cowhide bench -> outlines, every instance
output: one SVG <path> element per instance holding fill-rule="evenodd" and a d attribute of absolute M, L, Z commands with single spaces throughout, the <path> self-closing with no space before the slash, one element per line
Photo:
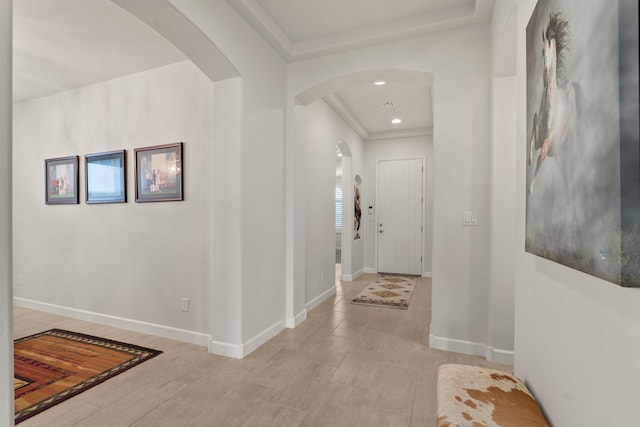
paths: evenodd
<path fill-rule="evenodd" d="M 437 388 L 437 427 L 548 427 L 545 418 L 535 400 L 524 384 L 515 376 L 496 370 L 479 367 L 451 364 L 439 366 Z"/>

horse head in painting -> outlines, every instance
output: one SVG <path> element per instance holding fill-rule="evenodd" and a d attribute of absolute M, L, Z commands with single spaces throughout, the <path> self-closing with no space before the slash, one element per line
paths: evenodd
<path fill-rule="evenodd" d="M 542 54 L 544 61 L 543 79 L 544 87 L 538 112 L 534 115 L 532 131 L 529 141 L 528 164 L 532 164 L 535 152 L 539 149 L 535 170 L 529 184 L 529 193 L 533 192 L 535 180 L 542 164 L 547 157 L 558 153 L 562 147 L 570 137 L 571 127 L 577 112 L 577 104 L 576 100 L 579 89 L 576 83 L 566 83 L 564 79 L 565 66 L 564 61 L 564 55 L 569 47 L 569 24 L 561 12 L 557 11 L 550 14 L 549 22 L 546 28 L 542 32 L 543 47 Z"/>

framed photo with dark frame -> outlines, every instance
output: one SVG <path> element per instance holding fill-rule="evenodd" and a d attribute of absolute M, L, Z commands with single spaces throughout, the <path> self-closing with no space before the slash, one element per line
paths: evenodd
<path fill-rule="evenodd" d="M 126 203 L 127 199 L 126 188 L 126 150 L 120 150 L 108 152 L 91 154 L 85 155 L 85 203 L 90 204 L 121 203 Z"/>
<path fill-rule="evenodd" d="M 135 191 L 136 202 L 183 201 L 183 142 L 140 148 L 135 149 L 135 178 L 136 182 Z"/>
<path fill-rule="evenodd" d="M 79 185 L 79 175 L 78 171 L 79 163 L 79 156 L 69 156 L 59 158 L 45 159 L 45 202 L 47 205 L 70 204 L 79 204 L 79 199 L 78 189 Z"/>

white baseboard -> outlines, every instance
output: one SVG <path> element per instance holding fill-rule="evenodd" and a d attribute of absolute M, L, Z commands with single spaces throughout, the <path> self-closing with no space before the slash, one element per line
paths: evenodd
<path fill-rule="evenodd" d="M 488 347 L 487 351 L 487 355 L 486 357 L 489 361 L 501 364 L 510 365 L 514 365 L 515 354 L 514 351 L 508 350 L 496 349 L 492 347 Z"/>
<path fill-rule="evenodd" d="M 431 332 L 429 335 L 429 347 L 436 349 L 472 355 L 482 356 L 486 356 L 486 352 L 487 346 L 484 344 L 468 341 L 450 338 L 440 337 L 434 336 Z"/>
<path fill-rule="evenodd" d="M 486 344 L 450 338 L 434 336 L 430 331 L 429 338 L 429 347 L 436 349 L 460 353 L 485 357 L 489 361 L 502 364 L 514 365 L 514 352 L 509 350 L 496 349 Z"/>
<path fill-rule="evenodd" d="M 432 278 L 432 272 L 423 272 L 421 277 Z"/>
<path fill-rule="evenodd" d="M 298 314 L 296 316 L 287 318 L 286 323 L 286 327 L 291 329 L 295 328 L 303 322 L 307 317 L 307 310 L 306 308 L 303 310 Z"/>
<path fill-rule="evenodd" d="M 377 273 L 377 269 L 375 268 L 368 267 L 364 267 L 363 271 L 365 272 L 363 273 Z"/>
<path fill-rule="evenodd" d="M 353 281 L 355 280 L 363 274 L 363 269 L 359 270 L 353 274 L 349 275 L 344 275 L 346 274 L 341 275 L 341 280 L 346 281 Z"/>
<path fill-rule="evenodd" d="M 234 344 L 218 341 L 210 340 L 209 342 L 208 349 L 209 353 L 231 358 L 240 359 L 244 358 L 244 346 L 241 344 Z"/>
<path fill-rule="evenodd" d="M 330 286 L 332 287 L 328 289 L 324 292 L 307 303 L 306 304 L 306 311 L 310 311 L 311 310 L 326 300 L 336 294 L 336 290 L 335 286 Z"/>
<path fill-rule="evenodd" d="M 212 340 L 209 341 L 209 352 L 213 354 L 238 359 L 242 359 L 250 354 L 285 329 L 285 321 L 283 320 L 277 322 L 242 344 L 236 344 Z"/>
<path fill-rule="evenodd" d="M 17 306 L 36 310 L 90 322 L 162 337 L 207 347 L 209 343 L 210 336 L 206 334 L 177 328 L 130 319 L 98 313 L 52 304 L 37 301 L 14 296 L 14 304 Z"/>
<path fill-rule="evenodd" d="M 243 348 L 243 357 L 247 356 L 261 346 L 281 332 L 285 329 L 285 322 L 286 321 L 282 320 L 275 323 L 255 336 L 244 343 Z"/>

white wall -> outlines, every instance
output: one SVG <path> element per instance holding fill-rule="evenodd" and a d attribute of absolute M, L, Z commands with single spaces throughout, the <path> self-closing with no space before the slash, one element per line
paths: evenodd
<path fill-rule="evenodd" d="M 196 0 L 186 2 L 169 0 L 173 7 L 195 25 L 227 58 L 240 77 L 229 83 L 217 82 L 215 91 L 221 99 L 229 102 L 230 112 L 224 112 L 224 104 L 214 101 L 216 130 L 212 139 L 213 151 L 209 169 L 203 170 L 203 182 L 224 187 L 214 196 L 215 208 L 209 207 L 209 232 L 205 230 L 209 245 L 207 254 L 195 253 L 196 258 L 224 253 L 227 263 L 207 259 L 206 271 L 191 272 L 191 275 L 209 274 L 212 294 L 219 288 L 225 288 L 219 300 L 200 295 L 198 303 L 210 305 L 215 311 L 209 318 L 208 326 L 201 328 L 211 333 L 210 351 L 242 358 L 285 327 L 285 270 L 284 129 L 286 66 L 282 59 L 227 3 Z M 223 207 L 218 204 L 220 195 L 235 191 L 230 203 Z M 226 230 L 212 221 L 225 217 L 233 219 Z M 232 149 L 223 146 L 225 137 L 229 137 L 228 144 L 236 144 Z M 192 104 L 183 111 L 193 114 L 194 108 Z M 223 122 L 225 117 L 232 119 L 230 123 Z M 139 305 L 135 299 L 129 305 Z M 64 301 L 72 307 L 74 301 Z M 225 176 L 230 180 L 225 187 Z"/>
<path fill-rule="evenodd" d="M 637 400 L 640 381 L 640 310 L 640 290 L 621 287 L 524 252 L 526 151 L 526 68 L 525 29 L 536 2 L 535 0 L 519 1 L 500 1 L 496 3 L 497 16 L 506 17 L 511 9 L 518 6 L 517 45 L 517 108 L 516 168 L 515 172 L 517 217 L 515 312 L 515 373 L 524 379 L 537 398 L 552 425 L 565 427 L 580 426 L 619 426 L 636 425 L 638 418 Z M 494 28 L 501 28 L 505 21 L 498 19 L 493 22 Z"/>
<path fill-rule="evenodd" d="M 189 61 L 14 105 L 14 164 L 21 166 L 14 169 L 14 215 L 21 219 L 14 224 L 14 269 L 15 296 L 21 299 L 187 331 L 196 342 L 209 333 L 210 234 L 211 212 L 211 154 L 213 98 L 212 83 Z M 184 202 L 135 203 L 133 148 L 170 143 L 184 141 Z M 128 204 L 88 205 L 84 203 L 84 154 L 127 149 Z M 44 205 L 43 159 L 70 155 L 80 155 L 80 205 Z M 190 312 L 181 312 L 180 302 L 183 297 L 191 298 Z"/>
<path fill-rule="evenodd" d="M 423 275 L 431 277 L 432 273 L 432 241 L 433 219 L 433 135 L 413 137 L 385 140 L 370 140 L 365 143 L 364 178 L 368 184 L 364 189 L 361 205 L 363 210 L 362 223 L 364 228 L 365 256 L 364 263 L 366 271 L 377 271 L 376 248 L 377 231 L 375 219 L 377 210 L 376 200 L 377 170 L 377 161 L 384 160 L 418 158 L 424 159 L 425 169 L 423 191 L 425 199 L 423 216 L 424 220 L 423 225 L 424 229 L 423 240 Z M 368 206 L 373 206 L 374 215 L 368 215 Z"/>
<path fill-rule="evenodd" d="M 286 66 L 281 57 L 224 1 L 193 0 L 187 1 L 170 0 L 174 7 L 199 28 L 221 51 L 241 76 L 241 126 L 233 131 L 240 139 L 240 162 L 219 163 L 220 172 L 239 177 L 241 196 L 234 214 L 240 218 L 239 257 L 224 272 L 224 277 L 234 277 L 238 280 L 224 285 L 241 289 L 241 341 L 216 343 L 228 349 L 227 354 L 235 356 L 249 352 L 285 327 L 285 186 L 284 120 L 285 116 Z M 231 323 L 212 325 L 214 340 L 218 332 L 235 328 Z M 223 251 L 227 242 L 216 240 L 214 235 L 214 250 Z M 239 265 L 240 271 L 230 270 Z M 225 316 L 219 316 L 223 322 Z"/>
<path fill-rule="evenodd" d="M 362 141 L 352 129 L 322 100 L 318 100 L 306 106 L 305 119 L 305 135 L 304 142 L 306 155 L 305 162 L 305 176 L 299 179 L 304 179 L 306 187 L 306 279 L 305 283 L 306 303 L 309 308 L 316 305 L 328 296 L 335 293 L 335 196 L 336 143 L 341 140 L 349 145 L 351 156 L 343 156 L 343 169 L 346 173 L 358 171 L 361 163 Z M 354 176 L 343 175 L 342 179 L 343 195 L 343 233 L 351 238 L 353 231 L 345 229 L 353 225 L 353 190 L 349 191 Z M 351 252 L 346 247 L 342 248 L 342 256 L 355 258 L 357 252 L 351 244 Z M 345 260 L 342 267 L 349 270 L 353 264 Z"/>
<path fill-rule="evenodd" d="M 516 241 L 516 184 L 515 175 L 517 159 L 516 154 L 516 92 L 515 41 L 517 33 L 517 12 L 512 8 L 494 8 L 493 21 L 502 24 L 492 26 L 491 32 L 492 42 L 492 81 L 493 91 L 492 96 L 493 110 L 492 125 L 491 176 L 491 265 L 489 299 L 489 342 L 491 359 L 499 363 L 514 364 L 514 304 Z"/>
<path fill-rule="evenodd" d="M 242 209 L 242 170 L 238 165 L 242 165 L 242 78 L 235 78 L 213 83 L 213 159 L 212 186 L 213 190 L 212 209 L 211 261 L 212 283 L 210 295 L 210 327 L 211 335 L 210 352 L 239 357 L 241 353 L 237 343 L 242 343 L 242 267 L 242 221 L 239 213 Z"/>
<path fill-rule="evenodd" d="M 12 93 L 12 14 L 11 0 L 0 0 L 0 67 L 0 415 L 0 425 L 12 425 L 14 419 L 13 378 L 13 321 L 12 298 L 12 243 L 11 239 L 12 231 L 12 197 L 11 192 L 12 172 L 12 145 L 11 141 L 12 125 L 11 97 Z"/>
<path fill-rule="evenodd" d="M 493 112 L 491 186 L 491 269 L 489 297 L 489 342 L 492 360 L 500 363 L 513 364 L 514 334 L 514 303 L 516 244 L 516 206 L 515 202 L 516 188 L 515 174 L 517 161 L 516 154 L 516 82 L 515 76 L 493 78 Z"/>

